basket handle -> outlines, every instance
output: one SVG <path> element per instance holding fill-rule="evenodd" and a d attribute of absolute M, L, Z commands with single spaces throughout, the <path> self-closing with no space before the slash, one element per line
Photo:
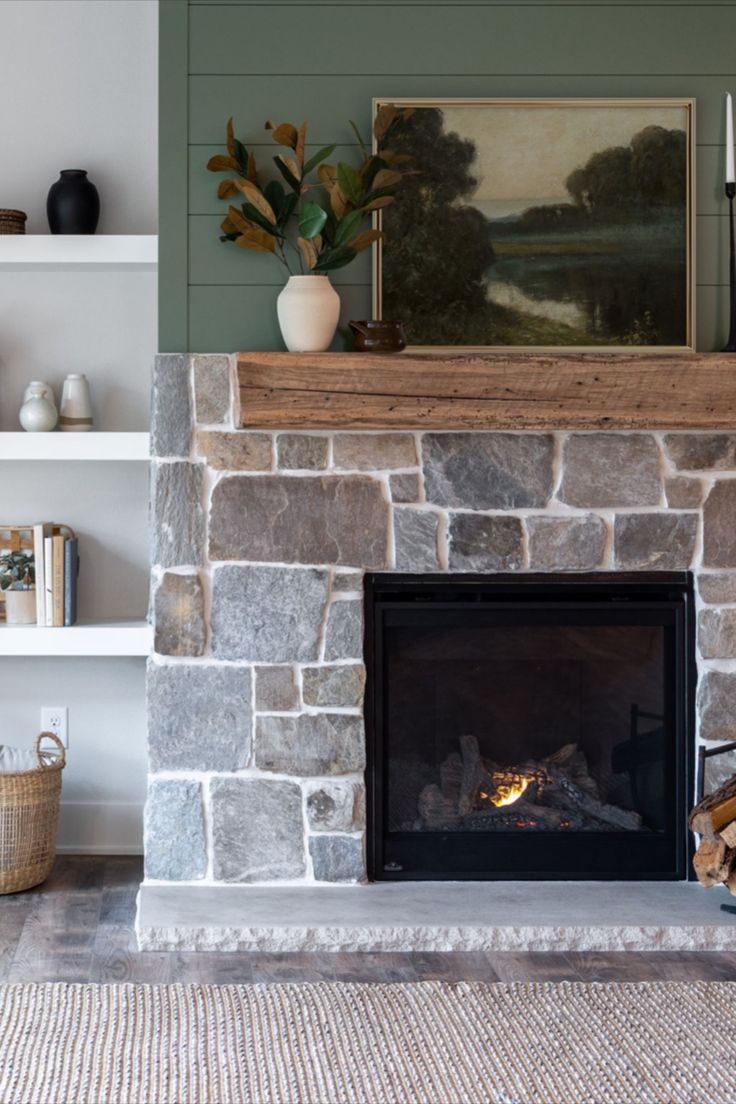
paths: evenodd
<path fill-rule="evenodd" d="M 66 763 L 65 749 L 63 743 L 55 733 L 50 731 L 46 731 L 38 734 L 35 743 L 35 749 L 39 762 L 39 766 L 43 769 L 63 769 Z M 45 762 L 45 758 L 52 754 L 48 751 L 44 752 L 41 749 L 41 742 L 46 738 L 51 739 L 57 746 L 58 754 L 51 763 Z"/>

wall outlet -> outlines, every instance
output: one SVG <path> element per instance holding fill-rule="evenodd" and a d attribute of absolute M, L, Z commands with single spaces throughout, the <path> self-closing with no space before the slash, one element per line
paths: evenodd
<path fill-rule="evenodd" d="M 59 706 L 55 707 L 41 707 L 41 731 L 51 731 L 60 739 L 65 748 L 68 748 L 68 707 L 64 706 Z"/>

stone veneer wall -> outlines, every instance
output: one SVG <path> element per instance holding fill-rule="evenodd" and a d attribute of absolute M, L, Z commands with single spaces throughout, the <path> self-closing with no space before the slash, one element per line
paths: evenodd
<path fill-rule="evenodd" d="M 736 738 L 736 433 L 256 432 L 232 430 L 231 365 L 227 356 L 159 356 L 154 371 L 152 445 L 153 606 L 156 644 L 148 675 L 150 775 L 145 838 L 147 880 L 206 882 L 353 881 L 364 877 L 362 570 L 489 572 L 695 569 L 699 581 L 699 737 L 711 741 Z"/>

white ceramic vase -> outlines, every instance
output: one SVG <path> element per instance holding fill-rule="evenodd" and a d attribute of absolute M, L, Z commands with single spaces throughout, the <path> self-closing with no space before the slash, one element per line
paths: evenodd
<path fill-rule="evenodd" d="M 22 427 L 28 432 L 50 432 L 56 427 L 58 419 L 58 413 L 54 404 L 46 395 L 48 394 L 48 385 L 40 381 L 31 383 L 26 390 L 26 397 L 20 409 L 19 420 Z"/>
<path fill-rule="evenodd" d="M 328 349 L 333 339 L 337 326 L 340 308 L 340 300 L 326 275 L 306 275 L 302 276 L 291 276 L 278 297 L 277 304 L 278 319 L 284 343 L 290 352 L 322 352 Z"/>
<path fill-rule="evenodd" d="M 85 432 L 93 429 L 93 417 L 89 384 L 84 374 L 68 374 L 64 382 L 61 403 L 59 422 L 59 427 L 62 431 L 71 432 Z"/>
<path fill-rule="evenodd" d="M 25 590 L 5 590 L 6 624 L 35 624 L 37 619 L 36 600 L 35 588 Z"/>

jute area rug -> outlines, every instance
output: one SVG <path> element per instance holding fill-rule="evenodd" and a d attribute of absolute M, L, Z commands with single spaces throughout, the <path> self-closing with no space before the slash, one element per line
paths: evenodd
<path fill-rule="evenodd" d="M 736 985 L 725 983 L 652 983 L 630 984 L 563 983 L 485 984 L 429 982 L 404 984 L 112 985 L 37 984 L 0 986 L 0 1101 L 4 1104 L 276 1104 L 420 1104 L 680 1104 L 724 1104 L 736 1100 Z"/>

